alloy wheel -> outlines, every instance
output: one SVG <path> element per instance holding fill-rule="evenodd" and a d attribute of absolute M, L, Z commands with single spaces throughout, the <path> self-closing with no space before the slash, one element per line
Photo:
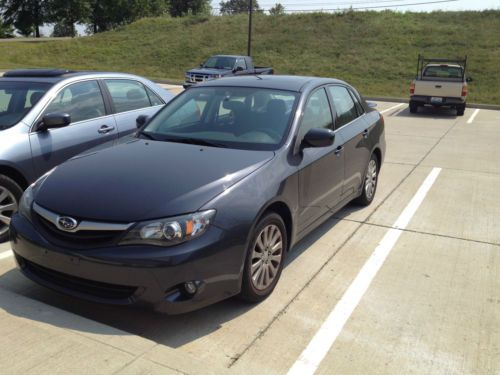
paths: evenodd
<path fill-rule="evenodd" d="M 4 187 L 0 186 L 0 236 L 1 236 L 8 232 L 12 214 L 18 210 L 18 204 L 14 194 Z"/>
<path fill-rule="evenodd" d="M 368 200 L 371 200 L 374 194 L 376 186 L 377 180 L 377 164 L 375 160 L 371 159 L 368 165 L 368 166 L 365 179 L 365 190 L 366 196 Z"/>
<path fill-rule="evenodd" d="M 252 254 L 251 261 L 251 277 L 254 288 L 258 290 L 264 290 L 272 284 L 278 274 L 283 257 L 283 238 L 280 228 L 274 224 L 269 224 L 263 228 L 257 237 Z"/>

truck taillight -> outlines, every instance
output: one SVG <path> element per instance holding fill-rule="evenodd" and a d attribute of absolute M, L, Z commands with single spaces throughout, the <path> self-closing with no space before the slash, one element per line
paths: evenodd
<path fill-rule="evenodd" d="M 463 97 L 467 96 L 468 92 L 468 89 L 466 85 L 463 85 L 461 95 Z"/>
<path fill-rule="evenodd" d="M 380 113 L 379 112 L 380 116 L 380 121 L 381 125 L 384 125 L 385 124 L 385 120 L 382 114 Z"/>
<path fill-rule="evenodd" d="M 413 95 L 415 92 L 415 84 L 413 81 L 410 85 L 410 95 Z"/>

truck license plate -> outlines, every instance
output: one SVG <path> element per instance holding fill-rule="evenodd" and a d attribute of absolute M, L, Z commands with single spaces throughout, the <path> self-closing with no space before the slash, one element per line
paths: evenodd
<path fill-rule="evenodd" d="M 440 97 L 431 97 L 430 101 L 432 102 L 430 103 L 442 103 L 443 99 Z"/>

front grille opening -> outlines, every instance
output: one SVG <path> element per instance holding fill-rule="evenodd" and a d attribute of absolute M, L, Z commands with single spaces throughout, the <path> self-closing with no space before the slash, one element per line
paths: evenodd
<path fill-rule="evenodd" d="M 61 289 L 70 290 L 82 294 L 106 300 L 131 300 L 132 296 L 137 292 L 137 287 L 112 284 L 94 281 L 77 277 L 49 269 L 34 263 L 24 258 L 19 257 L 19 262 L 25 270 L 44 281 Z"/>

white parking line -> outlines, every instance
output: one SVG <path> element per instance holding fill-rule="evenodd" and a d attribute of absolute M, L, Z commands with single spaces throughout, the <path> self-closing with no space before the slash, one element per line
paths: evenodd
<path fill-rule="evenodd" d="M 0 260 L 6 259 L 13 256 L 13 254 L 12 250 L 7 250 L 7 251 L 0 253 Z"/>
<path fill-rule="evenodd" d="M 475 109 L 475 110 L 470 117 L 467 122 L 467 124 L 471 124 L 474 120 L 480 110 L 481 109 Z"/>
<path fill-rule="evenodd" d="M 397 108 L 402 106 L 406 104 L 405 103 L 402 103 L 398 104 L 382 111 L 379 112 L 382 114 L 383 114 Z"/>
<path fill-rule="evenodd" d="M 370 285 L 402 233 L 417 210 L 440 173 L 441 168 L 433 168 L 414 196 L 397 219 L 393 226 L 385 235 L 370 257 L 366 262 L 354 280 L 327 318 L 306 348 L 288 372 L 288 375 L 313 375 L 341 332 L 344 326 Z"/>

